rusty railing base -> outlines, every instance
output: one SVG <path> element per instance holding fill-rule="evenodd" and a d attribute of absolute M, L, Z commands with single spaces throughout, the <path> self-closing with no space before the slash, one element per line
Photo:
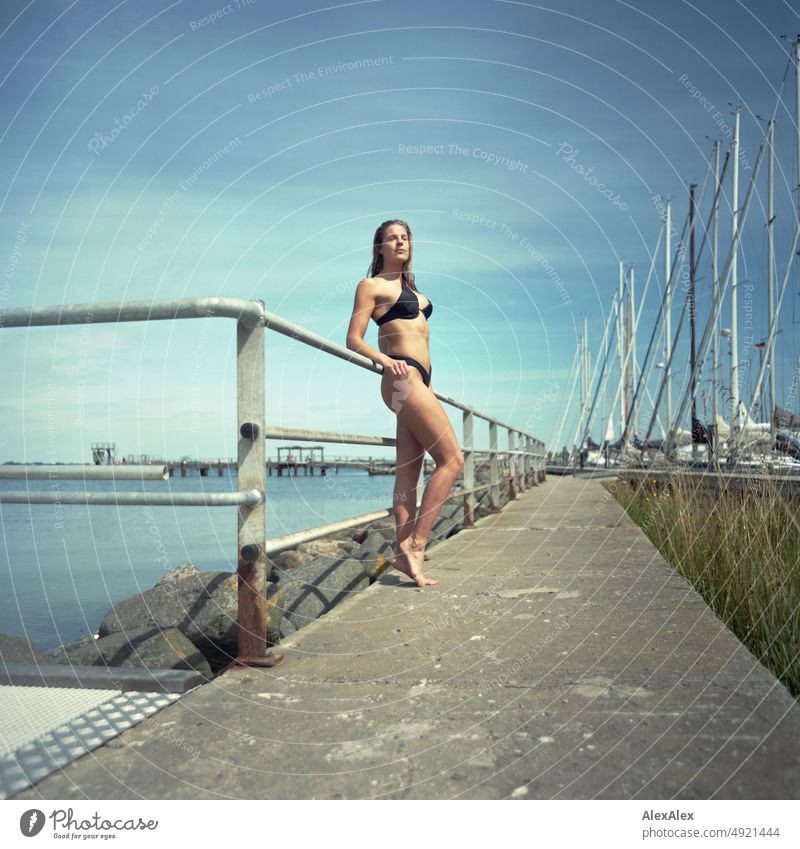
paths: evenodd
<path fill-rule="evenodd" d="M 217 678 L 224 674 L 231 669 L 236 667 L 257 668 L 273 667 L 279 664 L 284 658 L 284 654 L 278 654 L 268 653 L 264 656 L 260 657 L 238 657 L 234 659 L 213 677 Z"/>

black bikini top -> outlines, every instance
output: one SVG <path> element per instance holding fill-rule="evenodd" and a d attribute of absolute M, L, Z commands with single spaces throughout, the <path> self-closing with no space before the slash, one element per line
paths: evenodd
<path fill-rule="evenodd" d="M 412 319 L 418 316 L 421 311 L 427 321 L 432 313 L 432 305 L 430 301 L 424 309 L 420 310 L 419 305 L 419 301 L 414 291 L 402 280 L 401 293 L 398 299 L 386 313 L 380 318 L 376 320 L 376 324 L 380 325 L 391 320 L 398 319 Z"/>

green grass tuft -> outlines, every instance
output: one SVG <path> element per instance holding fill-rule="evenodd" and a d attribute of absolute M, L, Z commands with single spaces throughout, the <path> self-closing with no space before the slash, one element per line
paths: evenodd
<path fill-rule="evenodd" d="M 651 478 L 627 482 L 621 479 L 605 485 L 663 555 L 702 596 L 717 615 L 762 663 L 783 683 L 796 699 L 800 694 L 800 497 L 767 478 L 753 478 L 739 492 L 726 489 L 726 479 L 716 478 L 716 489 L 694 477 L 675 475 L 661 482 Z"/>

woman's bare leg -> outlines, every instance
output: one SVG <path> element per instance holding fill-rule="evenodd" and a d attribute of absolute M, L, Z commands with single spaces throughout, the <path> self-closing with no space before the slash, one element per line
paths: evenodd
<path fill-rule="evenodd" d="M 397 548 L 400 554 L 394 566 L 413 578 L 420 587 L 437 583 L 423 577 L 424 551 L 432 527 L 455 480 L 463 468 L 464 460 L 454 431 L 441 404 L 430 388 L 425 386 L 418 372 L 413 369 L 398 392 L 398 382 L 390 376 L 384 376 L 382 391 L 385 403 L 397 412 L 398 428 L 398 452 L 401 452 L 401 437 L 406 448 L 414 442 L 429 452 L 435 461 L 436 467 L 426 485 L 420 509 L 409 532 L 410 515 L 404 525 L 405 537 L 398 539 Z"/>
<path fill-rule="evenodd" d="M 424 449 L 408 427 L 398 417 L 396 436 L 396 456 L 395 485 L 393 495 L 393 510 L 396 526 L 395 554 L 399 554 L 399 544 L 413 532 L 417 511 L 417 485 L 424 458 Z"/>

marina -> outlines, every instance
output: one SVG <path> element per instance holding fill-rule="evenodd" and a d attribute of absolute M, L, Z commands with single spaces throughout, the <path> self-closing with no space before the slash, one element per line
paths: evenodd
<path fill-rule="evenodd" d="M 590 340 L 586 315 L 570 370 L 568 399 L 548 449 L 548 468 L 678 467 L 755 474 L 800 474 L 800 418 L 796 408 L 800 361 L 796 318 L 791 321 L 791 336 L 783 335 L 782 308 L 794 309 L 794 296 L 784 299 L 790 279 L 796 281 L 800 222 L 800 198 L 795 187 L 783 196 L 782 214 L 790 213 L 792 234 L 787 243 L 779 244 L 775 240 L 776 211 L 774 175 L 800 163 L 800 36 L 793 42 L 782 83 L 764 128 L 757 155 L 745 185 L 740 186 L 740 120 L 743 104 L 736 103 L 729 147 L 724 153 L 721 140 L 713 141 L 701 183 L 689 182 L 686 200 L 657 198 L 662 225 L 643 287 L 639 288 L 635 266 L 619 262 L 617 287 L 613 292 L 601 339 Z M 794 150 L 776 150 L 775 124 L 787 80 L 795 77 Z M 748 222 L 766 231 L 766 254 L 748 262 L 742 245 Z M 792 377 L 782 405 L 776 395 L 776 368 L 790 357 Z M 761 203 L 762 221 L 753 224 L 755 199 L 764 190 L 762 172 L 766 171 L 766 204 Z M 766 323 L 766 335 L 757 341 L 752 330 L 755 317 Z M 729 242 L 721 236 L 722 217 L 728 212 Z M 739 261 L 754 271 L 743 281 L 739 276 Z M 746 329 L 739 339 L 739 324 Z M 706 287 L 700 298 L 700 281 Z"/>

